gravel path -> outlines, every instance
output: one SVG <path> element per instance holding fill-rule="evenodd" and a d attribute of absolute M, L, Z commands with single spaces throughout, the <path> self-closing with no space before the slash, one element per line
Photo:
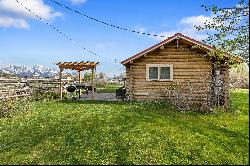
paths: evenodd
<path fill-rule="evenodd" d="M 116 97 L 116 93 L 95 93 L 95 94 L 94 100 L 98 100 L 113 101 L 117 101 L 122 99 L 117 99 Z M 82 95 L 80 100 L 91 100 L 91 93 L 87 94 L 84 94 Z"/>

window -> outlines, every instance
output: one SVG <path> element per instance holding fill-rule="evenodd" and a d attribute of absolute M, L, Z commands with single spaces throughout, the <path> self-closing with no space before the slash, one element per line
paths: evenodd
<path fill-rule="evenodd" d="M 170 67 L 160 67 L 160 79 L 170 79 Z"/>
<path fill-rule="evenodd" d="M 158 67 L 149 67 L 149 76 L 150 80 L 158 80 Z"/>
<path fill-rule="evenodd" d="M 147 81 L 155 81 L 153 80 L 160 81 L 172 81 L 173 79 L 173 65 L 171 64 L 147 64 L 146 67 Z"/>

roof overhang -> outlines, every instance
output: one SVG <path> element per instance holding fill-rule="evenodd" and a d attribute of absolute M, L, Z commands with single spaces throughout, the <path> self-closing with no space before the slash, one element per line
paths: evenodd
<path fill-rule="evenodd" d="M 159 48 L 164 45 L 169 43 L 176 39 L 182 39 L 189 42 L 199 46 L 205 50 L 208 51 L 214 50 L 214 48 L 213 47 L 198 41 L 191 38 L 180 33 L 179 33 L 175 34 L 176 35 L 170 37 L 155 45 L 136 54 L 133 56 L 121 62 L 121 64 L 126 65 L 130 63 L 130 62 L 143 56 L 146 54 L 147 54 Z"/>

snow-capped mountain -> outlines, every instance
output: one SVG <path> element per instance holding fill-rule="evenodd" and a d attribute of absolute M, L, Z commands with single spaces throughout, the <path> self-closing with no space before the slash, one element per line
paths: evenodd
<path fill-rule="evenodd" d="M 10 65 L 5 66 L 0 68 L 0 72 L 9 74 L 13 74 L 17 76 L 24 77 L 33 77 L 31 76 L 40 77 L 53 77 L 58 74 L 58 70 L 54 68 L 48 68 L 41 65 L 36 65 L 32 67 L 24 66 Z"/>

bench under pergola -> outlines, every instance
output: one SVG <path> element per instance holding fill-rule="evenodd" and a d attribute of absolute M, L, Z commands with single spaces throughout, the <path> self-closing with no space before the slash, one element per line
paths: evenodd
<path fill-rule="evenodd" d="M 79 75 L 79 83 L 81 83 L 81 72 L 85 70 L 91 70 L 92 74 L 91 75 L 91 81 L 92 91 L 92 95 L 91 97 L 93 101 L 94 99 L 94 85 L 95 87 L 94 78 L 95 72 L 94 72 L 96 68 L 97 64 L 99 64 L 99 62 L 95 62 L 85 61 L 87 62 L 81 61 L 83 62 L 60 62 L 55 65 L 58 65 L 60 70 L 59 76 L 60 84 L 59 90 L 60 92 L 60 97 L 62 100 L 62 73 L 64 69 L 67 69 L 74 70 L 78 71 Z M 79 99 L 80 97 L 81 91 L 79 88 Z"/>

